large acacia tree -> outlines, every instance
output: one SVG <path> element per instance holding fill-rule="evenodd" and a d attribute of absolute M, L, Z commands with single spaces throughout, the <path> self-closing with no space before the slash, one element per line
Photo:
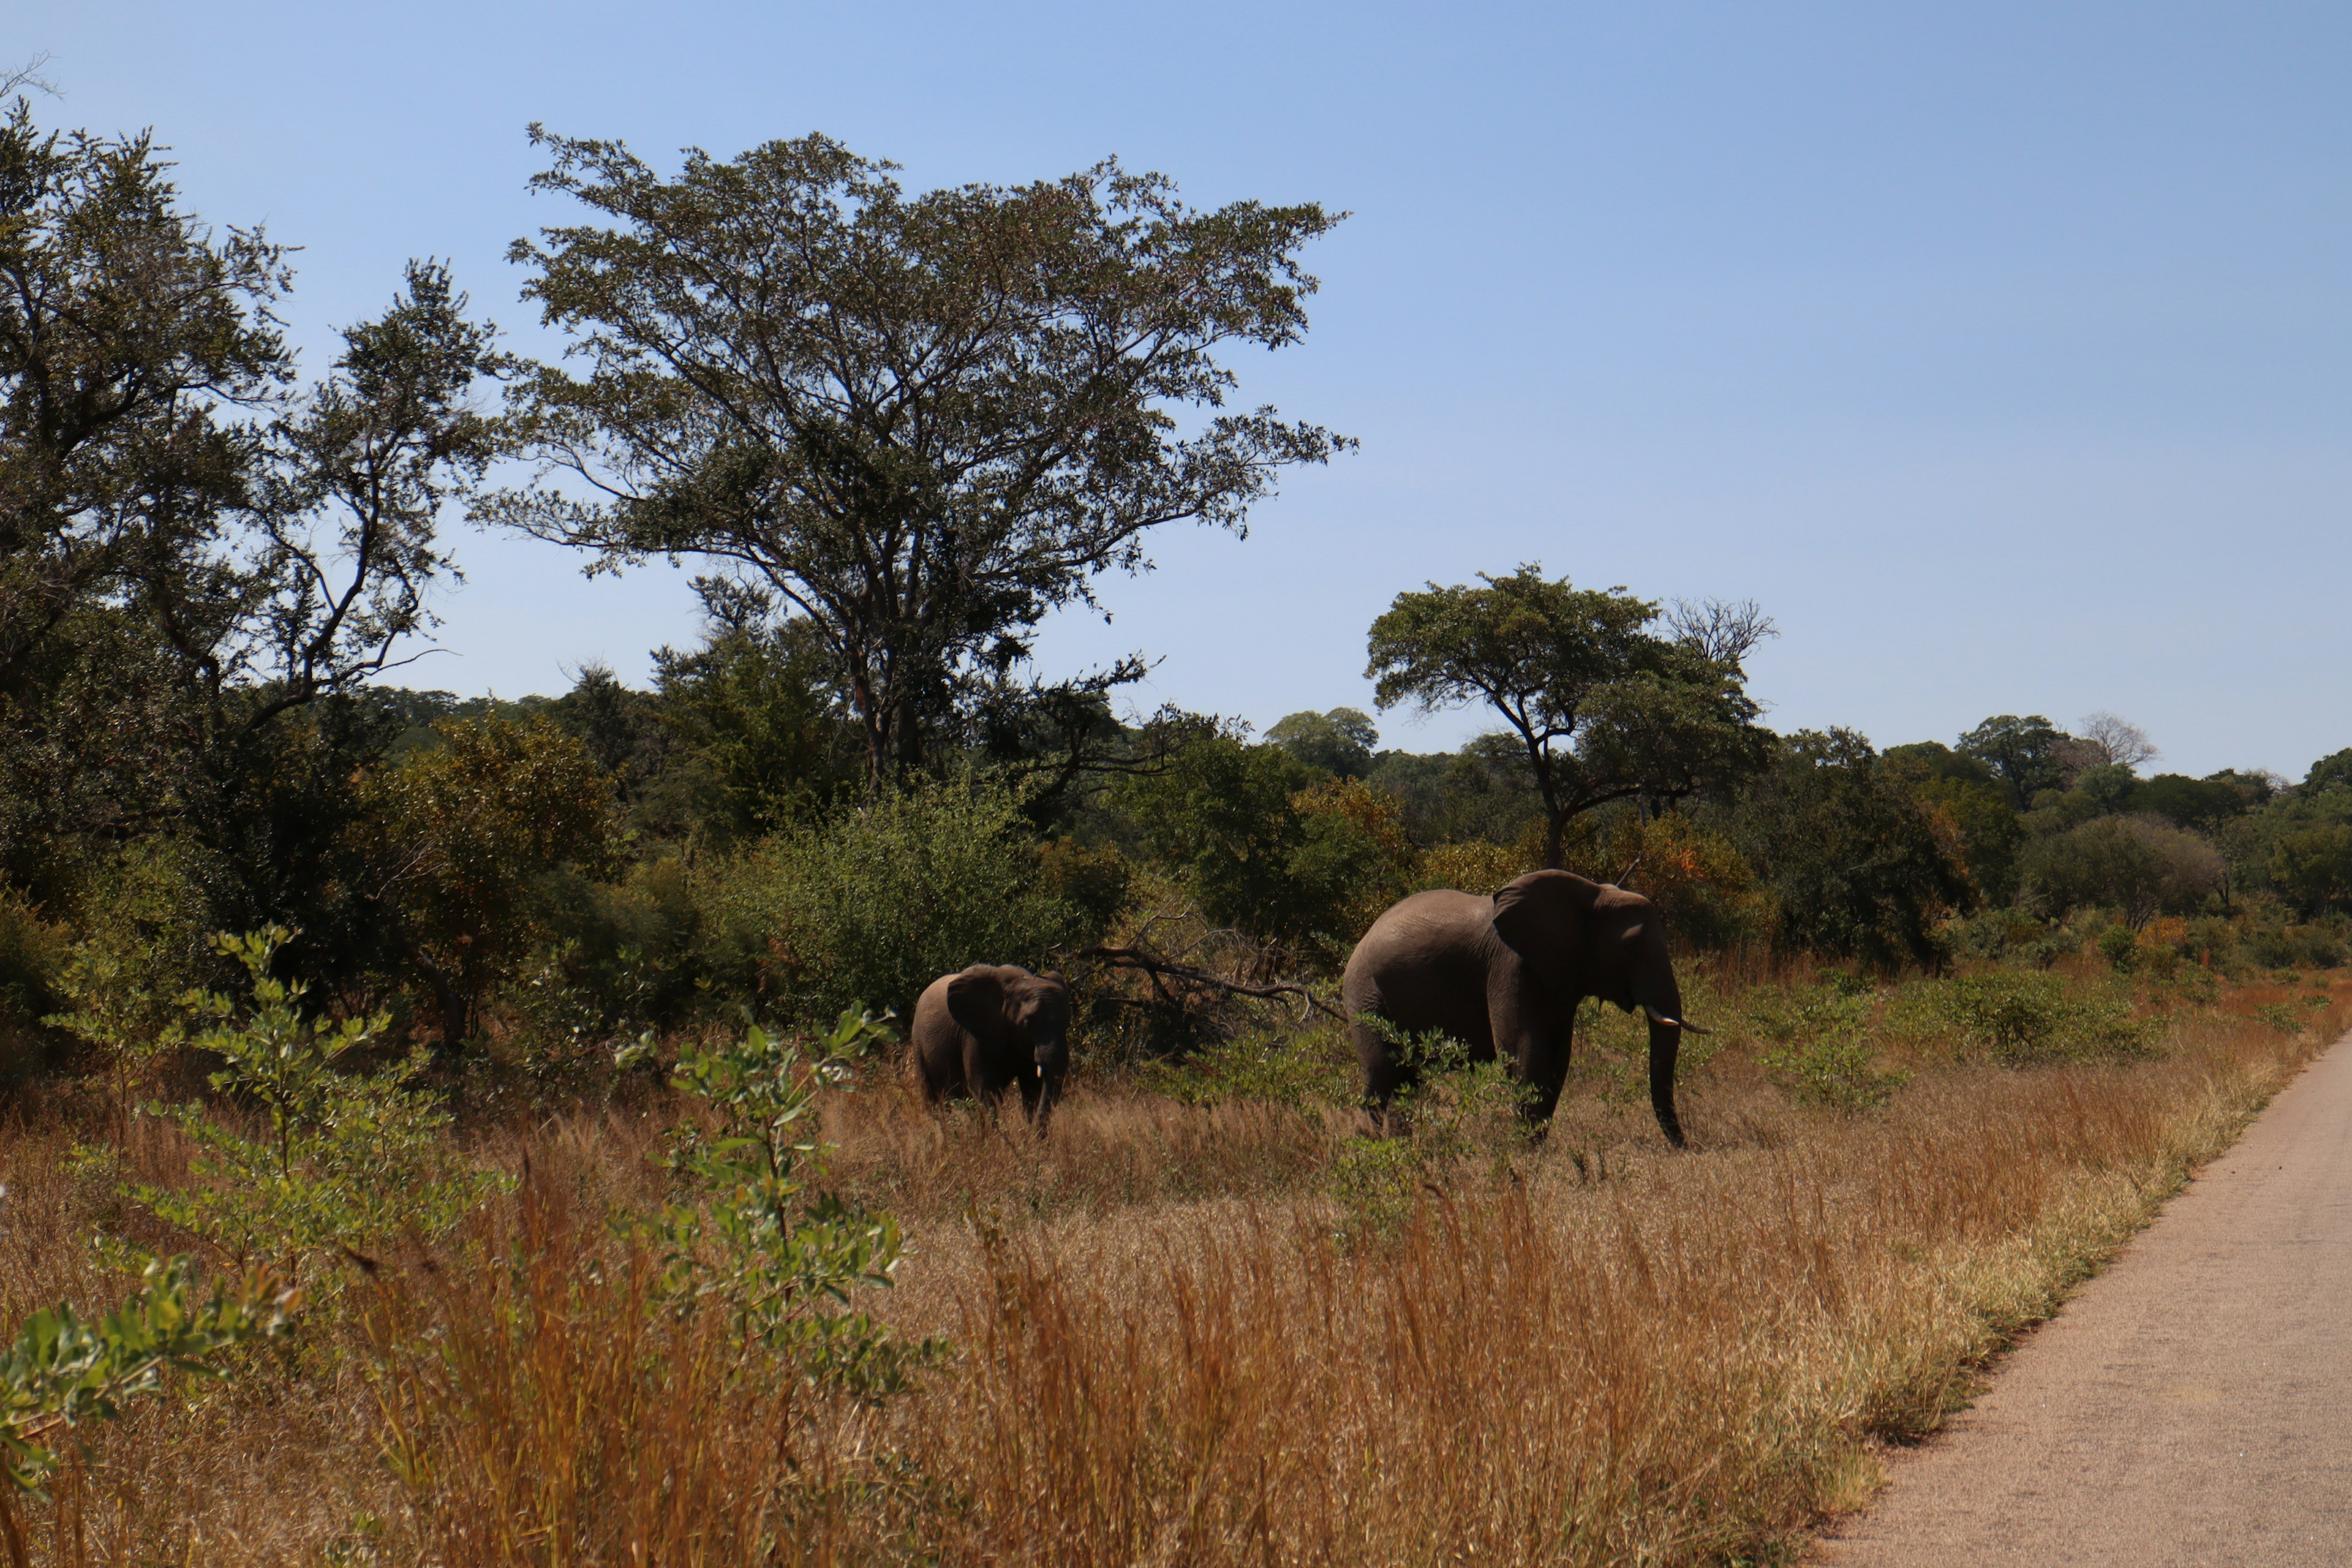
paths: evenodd
<path fill-rule="evenodd" d="M 880 163 L 819 135 L 771 142 L 727 162 L 695 150 L 667 180 L 617 142 L 558 138 L 533 128 L 553 159 L 535 187 L 574 198 L 611 221 L 550 229 L 512 247 L 547 322 L 573 335 L 566 366 L 542 366 L 517 389 L 517 413 L 545 469 L 541 485 L 499 495 L 485 514 L 541 537 L 597 551 L 604 567 L 658 555 L 702 558 L 807 620 L 837 668 L 876 778 L 912 766 L 1027 663 L 1034 626 L 1052 609 L 1090 598 L 1095 575 L 1148 566 L 1143 538 L 1153 527 L 1187 519 L 1243 531 L 1248 508 L 1289 464 L 1323 461 L 1346 441 L 1318 426 L 1225 407 L 1236 378 L 1216 357 L 1224 345 L 1285 346 L 1300 339 L 1315 279 L 1299 268 L 1298 250 L 1345 215 L 1244 200 L 1209 212 L 1184 206 L 1167 180 L 1105 163 L 1069 176 L 1012 188 L 979 184 L 908 195 Z M 1129 661 L 1093 678 L 1095 691 L 1141 671 Z"/>
<path fill-rule="evenodd" d="M 1745 691 L 1741 658 L 1770 626 L 1752 606 L 1712 606 L 1668 618 L 1668 636 L 1653 632 L 1662 607 L 1619 589 L 1584 590 L 1545 577 L 1539 565 L 1525 564 L 1508 576 L 1401 594 L 1370 628 L 1368 670 L 1382 710 L 1410 701 L 1425 711 L 1483 701 L 1501 718 L 1527 758 L 1547 818 L 1547 865 L 1560 866 L 1567 826 L 1578 816 L 1618 800 L 1675 800 L 1759 766 L 1769 753 L 1770 735 L 1752 723 L 1760 710 Z"/>

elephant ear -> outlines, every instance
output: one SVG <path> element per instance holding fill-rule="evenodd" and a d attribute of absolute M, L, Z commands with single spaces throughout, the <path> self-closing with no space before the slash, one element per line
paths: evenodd
<path fill-rule="evenodd" d="M 1000 979 L 993 971 L 983 966 L 973 966 L 950 979 L 945 998 L 950 1014 L 960 1026 L 978 1038 L 992 1039 L 1003 1026 L 1003 992 Z"/>
<path fill-rule="evenodd" d="M 1591 910 L 1598 886 L 1565 871 L 1545 870 L 1527 874 L 1510 882 L 1493 896 L 1495 930 L 1506 943 L 1521 953 L 1555 955 L 1580 944 L 1582 918 Z"/>

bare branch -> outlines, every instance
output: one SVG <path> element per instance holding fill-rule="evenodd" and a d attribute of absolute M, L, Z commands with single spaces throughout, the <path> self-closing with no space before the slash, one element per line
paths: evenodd
<path fill-rule="evenodd" d="M 1663 616 L 1673 639 L 1716 663 L 1740 665 L 1760 642 L 1780 636 L 1777 625 L 1753 598 L 1736 602 L 1709 598 L 1699 602 L 1675 599 Z"/>
<path fill-rule="evenodd" d="M 2083 728 L 2080 739 L 2100 754 L 2098 760 L 2133 769 L 2160 757 L 2161 753 L 2143 730 L 2111 712 L 2101 711 L 2087 715 L 2082 721 Z"/>
<path fill-rule="evenodd" d="M 21 94 L 28 89 L 55 98 L 62 98 L 61 90 L 49 79 L 39 73 L 54 56 L 49 51 L 44 51 L 31 58 L 25 65 L 0 76 L 0 99 Z"/>

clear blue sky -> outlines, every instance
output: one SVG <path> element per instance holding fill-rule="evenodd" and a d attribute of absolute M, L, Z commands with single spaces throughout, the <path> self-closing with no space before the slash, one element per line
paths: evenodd
<path fill-rule="evenodd" d="M 2149 731 L 2172 767 L 2270 766 L 2291 775 L 2352 740 L 2345 598 L 2352 542 L 2352 7 L 2323 4 L 1245 5 L 107 5 L 14 0 L 0 21 L 5 61 L 50 52 L 45 119 L 109 130 L 154 126 L 197 210 L 306 247 L 290 320 L 306 344 L 382 304 L 409 254 L 440 255 L 523 348 L 544 342 L 518 301 L 506 242 L 566 212 L 527 193 L 526 122 L 625 141 L 659 162 L 689 142 L 720 154 L 815 129 L 906 165 L 910 185 L 1050 177 L 1110 154 L 1173 175 L 1192 201 L 1316 199 L 1356 215 L 1310 257 L 1325 285 L 1304 347 L 1243 361 L 1244 394 L 1362 438 L 1361 454 L 1292 480 L 1244 542 L 1189 528 L 1163 533 L 1154 574 L 1105 584 L 1117 621 L 1056 624 L 1043 646 L 1057 670 L 1139 647 L 1163 658 L 1145 696 L 1268 723 L 1289 710 L 1370 702 L 1361 674 L 1365 626 L 1397 590 L 1538 560 L 1588 584 L 1761 600 L 1784 630 L 1752 666 L 1777 727 L 1851 724 L 1882 743 L 1950 736 L 1990 712 L 2116 710 Z M 648 647 L 693 637 L 691 602 L 667 571 L 585 583 L 557 547 L 465 533 L 439 656 L 411 678 L 463 691 L 555 691 L 586 660 L 642 679 Z M 1390 744 L 1454 745 L 1475 722 L 1383 716 Z"/>

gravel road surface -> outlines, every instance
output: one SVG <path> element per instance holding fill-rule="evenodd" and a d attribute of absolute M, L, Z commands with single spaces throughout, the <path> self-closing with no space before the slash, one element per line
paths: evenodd
<path fill-rule="evenodd" d="M 2241 1141 L 2178 1196 L 2126 1253 L 2006 1361 L 1982 1396 L 1931 1442 L 1891 1459 L 1891 1484 L 1874 1506 L 1822 1542 L 1813 1560 L 1826 1568 L 2111 1564 L 2130 1568 L 2239 1564 L 2283 1568 L 2352 1565 L 2352 1036 L 2347 1036 L 2282 1091 Z"/>

